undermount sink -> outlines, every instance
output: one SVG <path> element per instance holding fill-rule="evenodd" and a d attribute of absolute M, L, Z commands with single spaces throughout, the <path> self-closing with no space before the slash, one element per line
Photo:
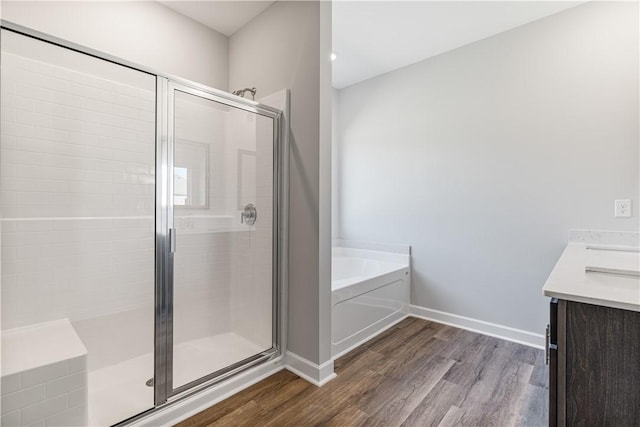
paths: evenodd
<path fill-rule="evenodd" d="M 570 240 L 544 285 L 543 292 L 545 296 L 577 302 L 640 312 L 640 233 L 604 232 L 571 233 L 577 241 Z M 598 241 L 584 241 L 591 238 Z"/>
<path fill-rule="evenodd" d="M 636 277 L 640 277 L 640 271 L 623 269 L 612 268 L 593 266 L 585 266 L 585 273 L 590 273 L 590 272 L 610 274 L 629 276 Z"/>
<path fill-rule="evenodd" d="M 587 251 L 588 250 L 608 251 L 627 252 L 636 253 L 640 253 L 640 247 L 630 246 L 626 246 L 604 245 L 590 245 L 586 246 Z"/>
<path fill-rule="evenodd" d="M 585 273 L 600 273 L 636 277 L 640 277 L 640 248 L 631 246 L 616 246 L 594 245 L 588 245 L 585 260 Z"/>

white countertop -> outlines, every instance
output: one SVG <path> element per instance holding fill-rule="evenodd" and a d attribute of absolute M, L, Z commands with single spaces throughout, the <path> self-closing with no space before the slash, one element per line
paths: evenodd
<path fill-rule="evenodd" d="M 543 288 L 544 295 L 561 299 L 629 310 L 640 312 L 640 253 L 637 247 L 630 247 L 581 243 L 569 243 L 548 278 Z M 612 273 L 607 271 L 616 271 L 623 274 Z"/>

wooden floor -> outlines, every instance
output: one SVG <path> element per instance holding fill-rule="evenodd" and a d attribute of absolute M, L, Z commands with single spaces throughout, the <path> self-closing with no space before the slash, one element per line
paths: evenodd
<path fill-rule="evenodd" d="M 288 371 L 282 371 L 183 422 L 179 426 L 367 426 L 547 426 L 547 373 L 542 351 L 513 343 L 447 326 L 414 318 L 408 318 L 334 362 L 337 377 L 319 389 Z"/>

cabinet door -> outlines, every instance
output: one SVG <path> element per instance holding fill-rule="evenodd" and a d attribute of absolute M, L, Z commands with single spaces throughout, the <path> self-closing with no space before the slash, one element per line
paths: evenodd
<path fill-rule="evenodd" d="M 558 361 L 557 338 L 558 301 L 556 298 L 552 298 L 550 302 L 550 323 L 546 332 L 547 346 L 547 362 L 549 366 L 549 427 L 557 427 L 557 377 Z"/>
<path fill-rule="evenodd" d="M 624 310 L 567 301 L 566 330 L 566 417 L 567 425 L 636 426 L 640 425 L 640 312 Z"/>

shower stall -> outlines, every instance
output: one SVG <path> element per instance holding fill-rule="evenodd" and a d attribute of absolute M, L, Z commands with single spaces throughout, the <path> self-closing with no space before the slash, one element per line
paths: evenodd
<path fill-rule="evenodd" d="M 112 425 L 128 421 L 281 355 L 283 300 L 286 165 L 282 110 L 140 67 L 4 22 L 2 32 L 1 70 L 0 187 L 1 229 L 2 425 Z"/>

